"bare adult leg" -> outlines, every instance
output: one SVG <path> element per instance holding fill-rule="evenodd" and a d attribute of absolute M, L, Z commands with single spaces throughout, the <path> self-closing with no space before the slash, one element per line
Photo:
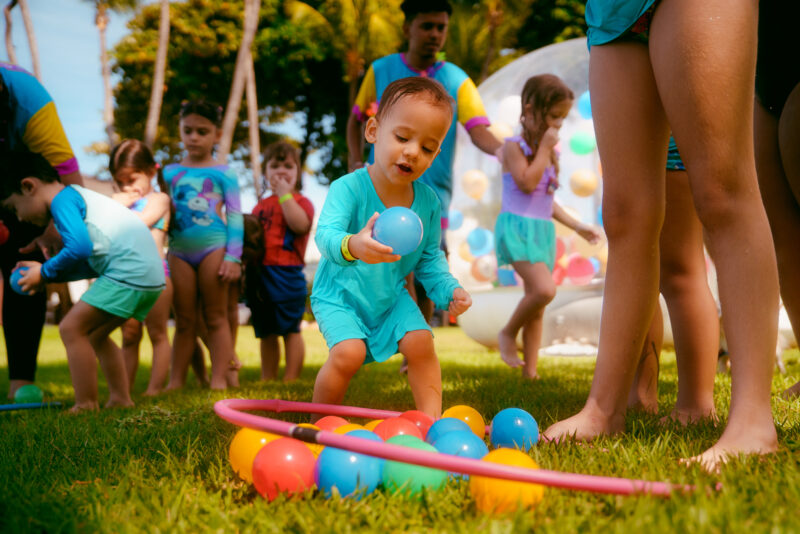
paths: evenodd
<path fill-rule="evenodd" d="M 628 396 L 628 409 L 634 409 L 652 413 L 656 413 L 658 409 L 658 381 L 660 366 L 660 355 L 663 343 L 663 318 L 660 305 L 657 305 L 642 350 L 632 386 Z"/>

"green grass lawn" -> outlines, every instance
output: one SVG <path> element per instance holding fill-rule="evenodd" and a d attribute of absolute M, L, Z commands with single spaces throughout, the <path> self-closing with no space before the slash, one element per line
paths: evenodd
<path fill-rule="evenodd" d="M 307 362 L 301 379 L 289 385 L 259 382 L 258 345 L 249 327 L 242 327 L 237 350 L 244 363 L 241 389 L 220 394 L 198 388 L 192 378 L 187 389 L 154 399 L 141 398 L 149 372 L 149 352 L 145 344 L 134 397 L 137 407 L 72 416 L 60 410 L 37 410 L 0 413 L 0 532 L 207 532 L 348 532 L 355 531 L 412 532 L 429 531 L 505 533 L 534 530 L 552 532 L 636 532 L 641 531 L 744 532 L 800 531 L 800 473 L 800 401 L 773 400 L 773 413 L 779 432 L 780 452 L 763 459 L 748 458 L 735 461 L 714 477 L 679 464 L 680 458 L 701 452 L 718 438 L 728 410 L 730 377 L 717 377 L 717 408 L 723 419 L 719 426 L 661 427 L 656 416 L 631 415 L 624 435 L 591 444 L 538 445 L 531 453 L 540 467 L 556 470 L 693 484 L 705 489 L 721 481 L 722 491 L 703 491 L 666 498 L 608 496 L 549 489 L 537 509 L 501 517 L 486 517 L 475 510 L 467 484 L 451 481 L 445 490 L 414 499 L 377 492 L 359 501 L 309 494 L 303 499 L 266 501 L 233 474 L 227 459 L 227 448 L 237 428 L 214 415 L 213 402 L 229 397 L 310 401 L 315 374 L 328 355 L 320 333 L 306 330 Z M 586 399 L 592 376 L 594 359 L 543 357 L 540 366 L 541 381 L 530 384 L 502 364 L 498 355 L 469 340 L 458 328 L 437 329 L 436 344 L 442 363 L 445 408 L 459 403 L 474 406 L 488 420 L 502 408 L 518 406 L 531 412 L 543 427 L 578 410 Z M 414 408 L 405 377 L 398 374 L 399 356 L 386 363 L 367 366 L 354 379 L 345 402 L 357 406 L 402 410 Z M 47 326 L 40 353 L 37 382 L 53 399 L 70 405 L 73 397 L 65 355 L 56 328 Z M 663 353 L 659 408 L 663 414 L 669 410 L 676 396 L 676 367 L 673 353 Z M 775 375 L 772 390 L 776 394 L 800 377 L 800 359 L 796 349 L 785 354 L 788 376 Z M 7 390 L 7 370 L 0 367 L 0 393 Z M 306 421 L 304 414 L 283 414 L 288 421 Z M 108 394 L 100 378 L 101 404 Z"/>

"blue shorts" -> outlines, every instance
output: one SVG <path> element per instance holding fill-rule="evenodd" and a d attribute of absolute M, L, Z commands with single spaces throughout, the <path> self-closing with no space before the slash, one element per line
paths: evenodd
<path fill-rule="evenodd" d="M 81 300 L 94 307 L 116 316 L 126 319 L 134 318 L 140 321 L 144 321 L 149 312 L 161 294 L 162 290 L 142 290 L 126 287 L 111 281 L 103 277 L 99 277 L 82 296 Z"/>
<path fill-rule="evenodd" d="M 282 335 L 299 332 L 302 319 L 305 312 L 307 291 L 305 278 L 301 266 L 289 266 L 263 265 L 256 268 L 248 269 L 246 284 L 248 288 L 246 296 L 248 306 L 252 312 L 251 321 L 257 338 L 263 338 L 273 335 Z"/>

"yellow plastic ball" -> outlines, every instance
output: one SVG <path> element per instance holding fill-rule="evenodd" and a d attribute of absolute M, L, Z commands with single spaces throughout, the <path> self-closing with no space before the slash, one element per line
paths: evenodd
<path fill-rule="evenodd" d="M 464 260 L 471 263 L 474 259 L 469 249 L 469 244 L 465 239 L 459 246 L 458 251 L 459 257 Z"/>
<path fill-rule="evenodd" d="M 304 442 L 306 446 L 310 449 L 313 454 L 318 457 L 321 452 L 325 447 L 321 444 L 315 443 Z M 308 423 L 301 423 L 296 426 L 307 428 L 310 428 L 316 430 L 320 430 L 320 428 L 315 425 Z"/>
<path fill-rule="evenodd" d="M 462 177 L 462 183 L 465 193 L 473 199 L 478 200 L 483 196 L 488 187 L 489 183 L 487 175 L 481 169 L 473 169 L 466 172 Z"/>
<path fill-rule="evenodd" d="M 500 142 L 504 142 L 507 137 L 511 137 L 514 133 L 512 127 L 505 123 L 500 121 L 495 121 L 487 128 L 489 132 L 491 132 L 495 138 L 499 140 Z"/>
<path fill-rule="evenodd" d="M 473 408 L 465 405 L 456 405 L 444 411 L 441 418 L 450 417 L 464 421 L 476 435 L 482 439 L 485 437 L 485 421 L 479 412 Z"/>
<path fill-rule="evenodd" d="M 470 491 L 480 512 L 500 514 L 516 511 L 520 508 L 530 509 L 537 505 L 543 498 L 544 486 L 538 484 L 472 475 L 470 479 Z M 490 452 L 481 460 L 493 463 L 526 468 L 538 469 L 539 467 L 531 457 L 518 450 L 505 448 L 501 448 Z"/>
<path fill-rule="evenodd" d="M 570 187 L 574 194 L 580 197 L 587 197 L 592 195 L 598 187 L 598 179 L 596 174 L 590 170 L 586 169 L 577 169 L 569 178 Z"/>
<path fill-rule="evenodd" d="M 364 428 L 371 431 L 374 431 L 374 428 L 384 420 L 382 419 L 376 419 L 378 420 L 374 420 L 367 422 L 364 426 Z"/>
<path fill-rule="evenodd" d="M 349 432 L 354 430 L 365 429 L 363 425 L 353 423 L 349 423 L 338 427 L 332 431 L 337 434 L 343 435 Z"/>
<path fill-rule="evenodd" d="M 283 436 L 251 429 L 246 427 L 239 430 L 234 437 L 229 448 L 229 460 L 233 469 L 239 476 L 239 477 L 247 482 L 252 483 L 252 468 L 255 457 L 263 446 L 272 441 L 280 438 Z"/>

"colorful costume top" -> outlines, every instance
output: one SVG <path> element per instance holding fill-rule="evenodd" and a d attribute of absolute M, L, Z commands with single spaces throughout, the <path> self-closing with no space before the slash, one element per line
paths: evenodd
<path fill-rule="evenodd" d="M 265 253 L 262 263 L 264 265 L 301 266 L 305 264 L 304 257 L 309 237 L 309 233 L 298 235 L 291 231 L 287 224 L 277 195 L 272 195 L 258 202 L 252 213 L 258 218 L 264 230 Z M 298 193 L 294 193 L 293 198 L 306 213 L 310 221 L 313 220 L 314 209 L 309 199 Z"/>
<path fill-rule="evenodd" d="M 585 18 L 588 28 L 587 37 L 589 46 L 605 44 L 619 37 L 632 27 L 648 10 L 654 4 L 655 0 L 588 0 L 585 12 Z"/>
<path fill-rule="evenodd" d="M 503 173 L 502 205 L 501 212 L 507 212 L 531 218 L 548 220 L 552 218 L 554 193 L 558 186 L 555 164 L 546 167 L 536 188 L 530 193 L 526 193 L 520 190 L 511 173 L 507 172 Z M 507 137 L 505 141 L 518 143 L 525 156 L 529 158 L 533 156 L 533 151 L 521 136 Z"/>
<path fill-rule="evenodd" d="M 134 213 L 110 198 L 77 185 L 71 185 L 66 187 L 54 197 L 50 209 L 56 227 L 63 240 L 64 247 L 60 252 L 42 265 L 41 274 L 45 281 L 63 281 L 100 276 L 116 284 L 133 289 L 150 291 L 164 289 L 165 279 L 161 258 L 148 228 Z"/>
<path fill-rule="evenodd" d="M 143 212 L 148 202 L 148 195 L 135 201 L 129 208 L 131 210 L 135 212 L 139 213 Z M 167 230 L 166 215 L 155 222 L 150 228 L 161 230 L 166 232 Z"/>
<path fill-rule="evenodd" d="M 243 219 L 241 214 L 238 182 L 236 174 L 225 165 L 199 168 L 173 164 L 165 167 L 163 172 L 175 210 L 170 237 L 170 253 L 186 261 L 194 266 L 198 265 L 207 254 L 217 249 L 226 247 L 225 260 L 239 263 L 241 259 L 243 239 Z"/>
<path fill-rule="evenodd" d="M 47 91 L 32 74 L 17 66 L 0 62 L 0 83 L 4 88 L 8 102 L 0 102 L 0 147 L 15 150 L 27 149 L 28 151 L 41 154 L 56 170 L 62 176 L 78 171 L 78 165 L 56 111 L 55 105 Z"/>
<path fill-rule="evenodd" d="M 377 111 L 380 96 L 391 82 L 407 77 L 418 76 L 430 77 L 440 82 L 456 103 L 454 119 L 441 147 L 441 152 L 434 160 L 430 167 L 418 180 L 434 189 L 440 200 L 442 210 L 445 217 L 450 204 L 452 192 L 452 171 L 456 137 L 456 122 L 460 123 L 468 130 L 478 125 L 488 125 L 489 123 L 481 98 L 474 83 L 462 69 L 449 62 L 439 61 L 425 71 L 419 71 L 410 66 L 402 53 L 396 53 L 379 59 L 372 63 L 367 72 L 355 101 L 353 112 L 363 122 Z M 374 148 L 370 149 L 369 163 L 374 162 Z"/>

